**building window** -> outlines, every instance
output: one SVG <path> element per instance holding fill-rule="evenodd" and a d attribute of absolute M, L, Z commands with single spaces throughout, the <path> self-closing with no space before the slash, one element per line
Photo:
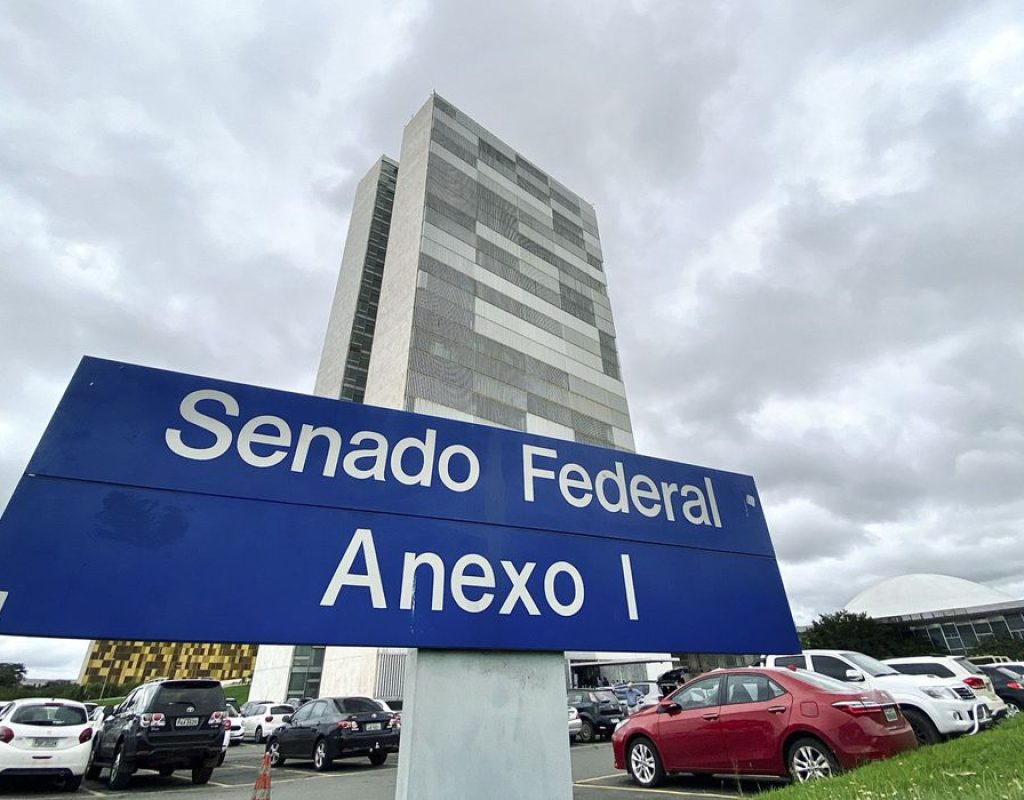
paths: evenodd
<path fill-rule="evenodd" d="M 324 646 L 295 646 L 288 685 L 288 699 L 295 698 L 315 698 L 319 695 L 325 650 Z"/>

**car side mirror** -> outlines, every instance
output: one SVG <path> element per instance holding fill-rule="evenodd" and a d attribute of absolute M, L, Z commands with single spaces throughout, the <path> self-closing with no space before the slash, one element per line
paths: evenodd
<path fill-rule="evenodd" d="M 861 682 L 865 680 L 864 675 L 859 671 L 855 669 L 847 669 L 845 675 L 846 673 L 845 681 Z"/>
<path fill-rule="evenodd" d="M 114 707 L 110 706 L 103 706 L 102 709 L 103 718 L 106 719 L 114 714 Z"/>
<path fill-rule="evenodd" d="M 292 715 L 285 715 L 281 720 L 285 723 L 290 723 L 292 719 Z"/>
<path fill-rule="evenodd" d="M 681 707 L 678 703 L 666 698 L 661 700 L 658 705 L 657 713 L 674 713 L 680 711 Z"/>

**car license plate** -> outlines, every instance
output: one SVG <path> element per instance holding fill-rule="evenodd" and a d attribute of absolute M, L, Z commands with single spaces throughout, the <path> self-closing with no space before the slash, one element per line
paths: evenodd
<path fill-rule="evenodd" d="M 56 738 L 35 738 L 33 741 L 33 746 L 39 748 L 56 748 L 58 741 Z"/>
<path fill-rule="evenodd" d="M 890 722 L 896 721 L 898 716 L 895 708 L 889 707 L 884 708 L 884 715 L 886 720 Z"/>
<path fill-rule="evenodd" d="M 198 717 L 180 717 L 182 718 L 177 718 L 175 723 L 176 727 L 198 727 L 199 723 Z"/>
<path fill-rule="evenodd" d="M 382 726 L 380 722 L 379 722 L 366 723 L 366 731 L 380 731 Z"/>

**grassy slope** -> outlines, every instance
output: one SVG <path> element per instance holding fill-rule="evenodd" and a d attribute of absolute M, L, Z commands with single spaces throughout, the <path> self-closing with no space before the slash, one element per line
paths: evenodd
<path fill-rule="evenodd" d="M 773 800 L 879 800 L 886 798 L 905 800 L 1017 800 L 1024 796 L 1024 718 L 1002 722 L 994 729 L 969 737 L 964 737 L 938 745 L 921 748 L 884 762 L 876 762 L 831 780 L 784 788 L 765 795 Z"/>

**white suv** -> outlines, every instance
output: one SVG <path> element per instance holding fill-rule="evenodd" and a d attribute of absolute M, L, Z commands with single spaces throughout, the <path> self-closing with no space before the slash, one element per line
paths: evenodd
<path fill-rule="evenodd" d="M 903 675 L 890 666 L 864 654 L 852 651 L 824 650 L 808 650 L 798 654 L 765 656 L 765 666 L 806 669 L 847 682 L 861 682 L 868 687 L 888 692 L 897 702 L 921 744 L 937 743 L 945 737 L 974 732 L 980 723 L 991 720 L 986 704 L 979 701 L 971 689 L 959 681 L 932 677 Z M 974 718 L 977 712 L 979 719 L 977 725 Z"/>
<path fill-rule="evenodd" d="M 1006 704 L 995 692 L 991 679 L 980 669 L 964 656 L 921 656 L 886 659 L 884 663 L 891 665 L 901 673 L 911 675 L 931 675 L 941 678 L 953 678 L 959 680 L 972 689 L 979 699 L 986 703 L 993 717 L 1001 717 L 1007 713 Z"/>

